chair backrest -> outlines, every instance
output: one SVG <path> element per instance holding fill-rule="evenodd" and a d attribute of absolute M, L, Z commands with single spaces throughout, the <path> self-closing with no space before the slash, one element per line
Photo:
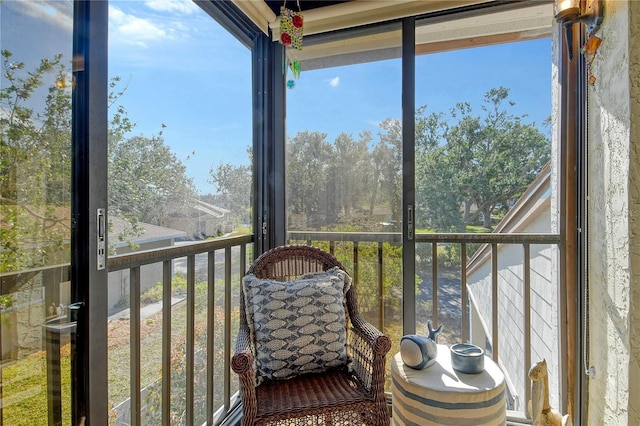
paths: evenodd
<path fill-rule="evenodd" d="M 347 272 L 342 264 L 331 254 L 315 247 L 303 245 L 287 245 L 277 247 L 265 252 L 255 260 L 246 274 L 252 274 L 261 279 L 271 279 L 284 282 L 288 282 L 308 273 L 325 271 L 337 266 Z M 352 284 L 346 295 L 347 309 L 350 319 L 359 314 L 356 301 L 355 286 Z M 244 304 L 244 298 L 241 291 L 240 316 L 241 323 L 246 323 L 246 316 Z"/>
<path fill-rule="evenodd" d="M 336 266 L 345 271 L 343 266 L 334 256 L 327 252 L 311 246 L 301 245 L 289 245 L 277 247 L 264 253 L 258 258 L 255 261 L 247 272 L 261 279 L 271 279 L 285 282 L 298 278 L 304 274 L 325 271 Z"/>

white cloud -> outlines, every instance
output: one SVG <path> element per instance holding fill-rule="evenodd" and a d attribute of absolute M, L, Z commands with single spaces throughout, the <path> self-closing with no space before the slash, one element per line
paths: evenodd
<path fill-rule="evenodd" d="M 149 20 L 126 14 L 116 7 L 110 6 L 109 10 L 110 42 L 118 42 L 126 44 L 137 45 L 143 47 L 148 47 L 148 42 L 155 41 L 155 42 L 173 38 L 171 34 Z"/>
<path fill-rule="evenodd" d="M 61 28 L 70 32 L 72 31 L 73 21 L 73 4 L 68 0 L 66 1 L 58 1 L 45 4 L 34 2 L 9 2 L 3 3 L 9 7 L 15 7 L 18 11 L 19 14 L 26 14 L 40 20 L 46 20 Z"/>
<path fill-rule="evenodd" d="M 157 11 L 168 12 L 176 12 L 186 14 L 190 14 L 195 12 L 199 9 L 192 1 L 188 0 L 149 0 L 145 2 L 146 6 L 153 10 Z"/>
<path fill-rule="evenodd" d="M 334 88 L 338 86 L 340 82 L 340 77 L 335 77 L 329 81 L 329 85 Z"/>

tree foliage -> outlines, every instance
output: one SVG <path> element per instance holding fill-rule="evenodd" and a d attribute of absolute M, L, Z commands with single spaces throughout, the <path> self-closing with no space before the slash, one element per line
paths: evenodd
<path fill-rule="evenodd" d="M 153 136 L 131 135 L 136 125 L 130 120 L 124 107 L 117 103 L 125 93 L 128 86 L 120 87 L 120 78 L 116 77 L 111 81 L 110 108 L 115 110 L 110 120 L 108 157 L 109 165 L 109 212 L 119 216 L 135 225 L 139 222 L 161 225 L 163 218 L 173 215 L 186 215 L 187 210 L 196 194 L 195 186 L 192 179 L 186 176 L 186 167 L 171 150 L 164 140 L 163 129 Z"/>
<path fill-rule="evenodd" d="M 416 197 L 419 202 L 417 219 L 420 226 L 446 231 L 463 229 L 481 215 L 483 219 L 483 228 L 492 229 L 491 215 L 495 208 L 508 206 L 520 196 L 550 158 L 550 144 L 548 139 L 534 123 L 528 124 L 523 123 L 524 116 L 514 116 L 507 108 L 516 105 L 508 99 L 510 90 L 501 87 L 487 91 L 482 108 L 484 115 L 474 114 L 470 103 L 459 103 L 451 111 L 451 120 L 445 123 L 443 115 L 433 114 L 424 117 L 424 109 L 419 110 L 419 128 L 424 131 L 416 157 Z"/>
<path fill-rule="evenodd" d="M 68 212 L 62 208 L 70 203 L 70 158 L 71 96 L 68 73 L 60 55 L 43 59 L 32 71 L 27 71 L 23 62 L 13 61 L 11 51 L 1 50 L 3 83 L 0 89 L 0 216 L 2 224 L 0 228 L 0 270 L 9 271 L 43 265 L 52 261 L 65 261 L 66 257 L 60 258 L 61 248 L 68 240 L 70 234 Z M 45 93 L 45 107 L 38 109 L 34 97 Z"/>
<path fill-rule="evenodd" d="M 139 221 L 159 225 L 164 217 L 181 212 L 195 195 L 195 190 L 192 180 L 185 175 L 186 168 L 165 143 L 160 131 L 156 136 L 148 137 L 142 135 L 129 137 L 115 144 L 109 155 L 109 201 L 112 211 L 127 218 L 134 218 Z"/>
<path fill-rule="evenodd" d="M 230 210 L 230 214 L 236 222 L 236 224 L 242 224 L 251 223 L 252 171 L 251 165 L 234 165 L 227 163 L 220 163 L 214 170 L 213 166 L 210 170 L 211 179 L 209 182 L 215 185 L 218 189 L 217 203 L 221 206 Z M 247 149 L 250 159 L 252 156 L 251 149 Z"/>
<path fill-rule="evenodd" d="M 0 271 L 12 271 L 68 261 L 68 250 L 64 248 L 70 240 L 71 148 L 71 98 L 72 86 L 68 62 L 60 55 L 42 59 L 33 69 L 27 70 L 24 62 L 14 61 L 11 51 L 1 50 L 3 84 L 0 88 L 0 239 Z M 114 109 L 109 125 L 109 209 L 111 215 L 122 215 L 134 225 L 141 221 L 158 224 L 163 217 L 174 214 L 184 208 L 195 195 L 194 183 L 186 175 L 186 169 L 165 143 L 161 132 L 151 137 L 142 135 L 130 136 L 136 125 L 128 117 L 124 107 L 116 104 L 126 90 L 126 85 L 120 89 L 120 79 L 116 78 L 111 82 L 110 107 Z"/>
<path fill-rule="evenodd" d="M 516 116 L 511 111 L 515 104 L 509 99 L 509 89 L 499 87 L 486 92 L 480 115 L 475 113 L 470 103 L 461 101 L 446 115 L 441 112 L 428 112 L 426 105 L 417 109 L 415 122 L 416 218 L 418 227 L 441 231 L 463 231 L 482 216 L 484 228 L 491 229 L 493 212 L 498 208 L 505 209 L 518 198 L 550 158 L 550 144 L 547 136 L 533 123 L 524 123 L 525 116 Z M 330 230 L 346 226 L 358 231 L 400 230 L 402 197 L 402 129 L 400 119 L 388 118 L 382 122 L 376 139 L 367 131 L 354 138 L 352 134 L 341 133 L 332 141 L 327 140 L 327 134 L 315 131 L 301 131 L 288 139 L 286 171 L 289 230 Z M 210 172 L 220 192 L 230 197 L 245 187 L 243 182 L 249 182 L 249 167 L 224 164 Z"/>

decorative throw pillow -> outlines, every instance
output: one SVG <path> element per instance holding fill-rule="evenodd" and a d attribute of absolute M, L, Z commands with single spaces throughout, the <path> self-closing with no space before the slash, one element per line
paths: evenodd
<path fill-rule="evenodd" d="M 246 275 L 243 280 L 243 288 L 247 318 L 252 340 L 255 346 L 255 358 L 258 384 L 262 379 L 288 379 L 301 374 L 325 371 L 330 368 L 347 366 L 345 310 L 345 295 L 351 284 L 351 278 L 343 271 L 336 267 L 324 272 L 306 275 L 297 280 L 286 282 L 259 279 L 253 275 Z"/>

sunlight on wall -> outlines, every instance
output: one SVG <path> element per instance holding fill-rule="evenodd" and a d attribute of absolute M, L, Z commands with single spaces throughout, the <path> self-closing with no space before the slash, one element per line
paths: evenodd
<path fill-rule="evenodd" d="M 639 424 L 638 402 L 639 338 L 635 309 L 639 301 L 640 284 L 632 277 L 640 264 L 635 231 L 639 225 L 634 217 L 639 203 L 640 170 L 636 155 L 629 155 L 634 146 L 633 141 L 638 139 L 639 79 L 637 39 L 640 8 L 637 2 L 608 1 L 605 6 L 607 14 L 599 35 L 603 42 L 592 65 L 592 71 L 597 80 L 589 92 L 589 225 L 590 331 L 589 363 L 595 367 L 596 375 L 589 380 L 589 424 Z"/>

